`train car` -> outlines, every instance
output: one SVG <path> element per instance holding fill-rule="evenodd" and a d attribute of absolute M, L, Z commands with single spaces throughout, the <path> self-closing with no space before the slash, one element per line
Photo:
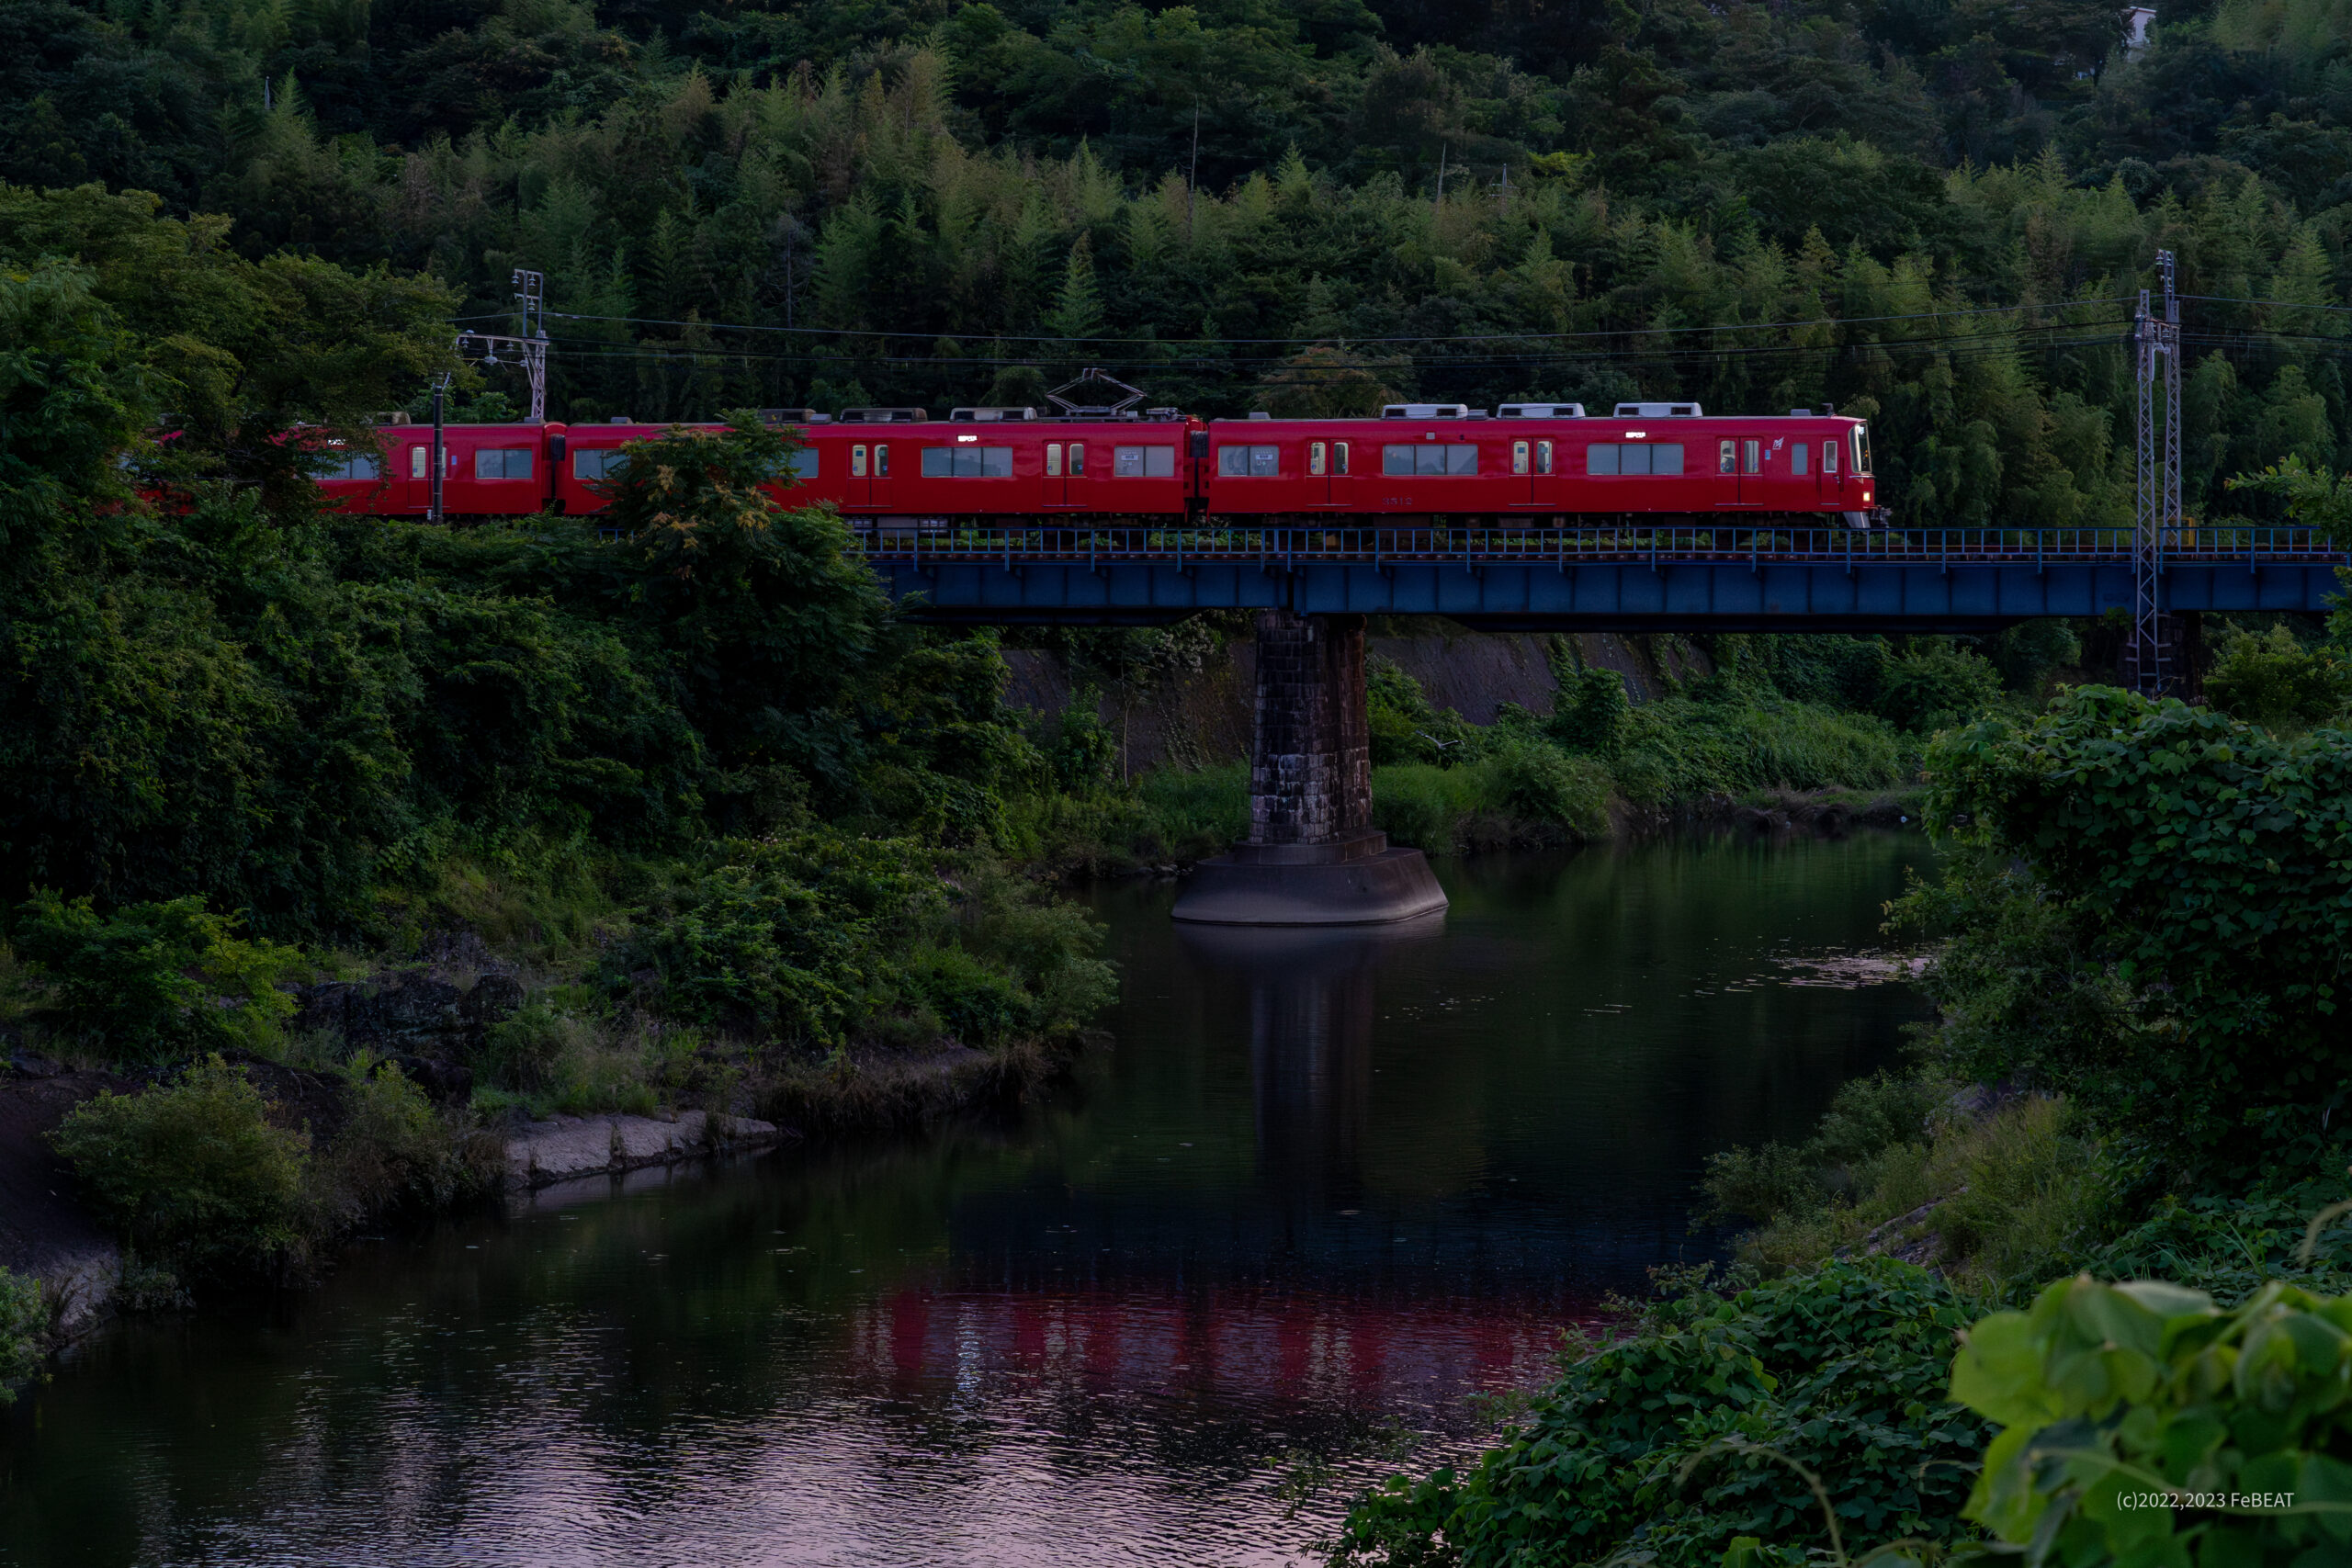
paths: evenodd
<path fill-rule="evenodd" d="M 445 424 L 444 428 L 444 509 L 447 515 L 482 517 L 532 514 L 545 509 L 566 455 L 568 427 L 561 423 Z M 433 428 L 428 424 L 399 423 L 375 426 L 377 451 L 370 452 L 330 439 L 324 448 L 332 465 L 318 479 L 322 491 L 339 510 L 387 515 L 425 516 L 431 508 Z"/>
<path fill-rule="evenodd" d="M 1182 420 L 1069 420 L 1035 418 L 1028 410 L 965 409 L 943 421 L 926 418 L 871 423 L 852 419 L 808 426 L 800 434 L 807 446 L 798 499 L 833 502 L 848 518 L 915 525 L 927 521 L 1020 516 L 1183 516 L 1193 487 L 1185 451 L 1194 423 Z"/>
<path fill-rule="evenodd" d="M 964 409 L 938 421 L 921 409 L 847 410 L 837 420 L 790 424 L 802 445 L 791 459 L 794 483 L 777 491 L 796 505 L 830 501 L 850 520 L 911 526 L 978 517 L 1080 515 L 1182 516 L 1193 488 L 1184 455 L 1192 422 L 1163 420 L 1074 421 L 1036 419 L 1029 410 Z M 617 423 L 572 426 L 552 494 L 569 514 L 594 513 L 605 504 L 594 487 L 627 461 L 626 447 L 670 427 Z"/>
<path fill-rule="evenodd" d="M 1562 416 L 1549 404 L 1540 413 L 1494 419 L 1454 405 L 1403 405 L 1378 420 L 1219 420 L 1206 425 L 1210 457 L 1204 466 L 1206 512 L 1221 517 L 1341 514 L 1533 516 L 1564 513 L 1715 515 L 1729 513 L 1841 514 L 1849 526 L 1867 526 L 1877 501 L 1864 422 L 1800 410 L 1782 416 L 1706 416 L 1696 404 L 1622 405 L 1606 417 Z"/>

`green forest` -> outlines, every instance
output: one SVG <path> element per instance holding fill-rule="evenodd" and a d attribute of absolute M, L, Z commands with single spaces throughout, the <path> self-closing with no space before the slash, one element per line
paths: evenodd
<path fill-rule="evenodd" d="M 224 243 L 249 258 L 288 254 L 441 280 L 466 322 L 506 321 L 514 267 L 548 276 L 555 417 L 711 418 L 726 407 L 1032 400 L 1079 366 L 1098 363 L 1193 411 L 1362 410 L 1394 395 L 1466 400 L 1690 396 L 1741 412 L 1830 403 L 1873 419 L 1887 494 L 1916 523 L 2108 524 L 2129 517 L 2129 310 L 2160 246 L 2178 254 L 2192 360 L 2186 393 L 2188 507 L 2198 515 L 2263 510 L 2221 482 L 2289 456 L 2341 467 L 2352 436 L 2340 358 L 2352 210 L 2352 98 L 2342 0 L 2232 0 L 2163 10 L 2144 49 L 2127 59 L 2109 5 L 1933 0 L 1708 6 L 1694 0 L 1363 4 L 817 4 L 694 7 L 519 0 L 498 6 L 7 1 L 0 24 L 0 180 L 155 192 L 167 214 L 228 214 Z M 481 412 L 511 407 L 517 387 L 489 374 Z"/>

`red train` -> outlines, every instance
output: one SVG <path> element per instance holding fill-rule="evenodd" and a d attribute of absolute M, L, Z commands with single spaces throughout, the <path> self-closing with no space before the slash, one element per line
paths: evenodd
<path fill-rule="evenodd" d="M 771 411 L 806 443 L 796 457 L 793 502 L 830 501 L 848 517 L 904 530 L 1018 518 L 1303 520 L 1312 517 L 1525 517 L 1534 525 L 1569 515 L 1793 515 L 1863 528 L 1880 517 L 1864 422 L 1800 409 L 1781 416 L 1706 416 L 1695 403 L 1642 403 L 1589 418 L 1577 404 L 1505 404 L 1497 417 L 1456 405 L 1392 405 L 1381 419 L 1193 419 L 1165 409 L 1142 416 L 1038 418 L 1034 410 L 957 409 L 944 422 L 919 409 L 852 409 L 831 420 L 804 410 Z M 664 428 L 622 422 L 604 424 L 461 424 L 444 427 L 445 515 L 467 518 L 601 511 L 600 483 L 626 462 L 627 446 Z M 431 507 L 432 428 L 409 423 L 377 427 L 380 454 L 352 452 L 321 481 L 345 510 L 422 517 Z"/>

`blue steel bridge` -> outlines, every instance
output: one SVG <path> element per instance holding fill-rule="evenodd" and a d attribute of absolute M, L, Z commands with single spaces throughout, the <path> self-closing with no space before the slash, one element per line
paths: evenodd
<path fill-rule="evenodd" d="M 2038 616 L 2094 616 L 2133 604 L 2132 534 L 2121 529 L 1880 528 L 1635 523 L 1542 526 L 1230 525 L 1211 520 L 1178 525 L 1101 525 L 1049 518 L 1001 526 L 908 525 L 890 518 L 854 520 L 866 558 L 910 614 L 937 621 L 983 624 L 1155 624 L 1206 609 L 1284 609 L 1299 615 L 1439 615 L 1487 629 L 1643 629 L 1925 632 L 1984 630 Z M 2159 554 L 2159 603 L 2165 611 L 2325 611 L 2345 589 L 2337 575 L 2352 554 L 2326 531 L 2297 526 L 2233 525 L 2165 530 Z"/>

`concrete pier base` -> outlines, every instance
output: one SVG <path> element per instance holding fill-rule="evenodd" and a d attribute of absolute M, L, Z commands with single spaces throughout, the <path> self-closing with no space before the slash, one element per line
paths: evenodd
<path fill-rule="evenodd" d="M 1420 851 L 1389 846 L 1385 834 L 1372 827 L 1363 617 L 1268 611 L 1259 616 L 1250 839 L 1227 854 L 1201 862 L 1171 913 L 1177 920 L 1216 925 L 1325 926 L 1389 923 L 1442 911 L 1448 901 Z"/>
<path fill-rule="evenodd" d="M 1444 911 L 1449 902 L 1421 851 L 1388 845 L 1385 833 L 1368 830 L 1339 842 L 1308 846 L 1237 845 L 1229 853 L 1200 862 L 1172 913 L 1176 920 L 1205 924 L 1301 927 L 1391 923 Z"/>

